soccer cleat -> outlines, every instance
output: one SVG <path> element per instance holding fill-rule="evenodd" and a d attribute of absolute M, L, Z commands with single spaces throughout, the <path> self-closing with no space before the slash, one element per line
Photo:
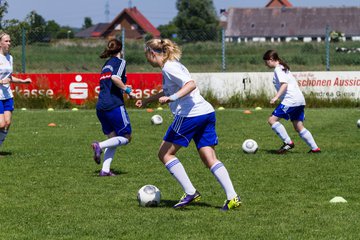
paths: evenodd
<path fill-rule="evenodd" d="M 101 170 L 99 173 L 100 178 L 101 177 L 110 176 L 115 176 L 117 175 L 112 172 L 111 171 L 107 172 Z"/>
<path fill-rule="evenodd" d="M 290 150 L 291 149 L 295 147 L 294 143 L 292 142 L 288 144 L 284 142 L 283 147 L 282 145 L 278 151 L 277 149 L 277 153 L 279 154 L 283 154 Z"/>
<path fill-rule="evenodd" d="M 223 207 L 219 210 L 225 211 L 229 211 L 227 210 L 234 209 L 240 207 L 242 203 L 241 200 L 240 196 L 237 196 L 230 200 L 227 200 L 225 201 Z"/>
<path fill-rule="evenodd" d="M 184 194 L 178 203 L 173 206 L 173 208 L 177 208 L 184 207 L 192 202 L 196 202 L 200 201 L 201 197 L 201 194 L 197 191 L 192 195 L 191 195 L 184 193 Z"/>
<path fill-rule="evenodd" d="M 309 153 L 321 153 L 321 149 L 319 148 L 315 148 L 317 149 L 313 149 L 308 152 Z"/>
<path fill-rule="evenodd" d="M 93 142 L 91 146 L 92 146 L 94 153 L 94 157 L 93 157 L 95 162 L 98 164 L 100 164 L 101 160 L 101 156 L 102 150 L 100 147 L 98 142 Z"/>

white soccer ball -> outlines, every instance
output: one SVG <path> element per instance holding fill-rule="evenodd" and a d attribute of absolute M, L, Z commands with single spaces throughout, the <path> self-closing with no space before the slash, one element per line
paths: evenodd
<path fill-rule="evenodd" d="M 245 153 L 250 153 L 254 154 L 258 150 L 258 146 L 257 142 L 252 139 L 248 139 L 244 141 L 242 145 L 242 148 Z"/>
<path fill-rule="evenodd" d="M 159 115 L 155 115 L 151 117 L 151 123 L 155 125 L 159 125 L 162 124 L 163 120 L 163 118 Z"/>
<path fill-rule="evenodd" d="M 358 119 L 357 123 L 357 127 L 360 128 L 360 119 Z"/>
<path fill-rule="evenodd" d="M 159 189 L 156 186 L 152 185 L 145 185 L 139 189 L 137 196 L 138 201 L 140 206 L 147 207 L 155 207 L 159 205 L 160 203 L 161 197 L 161 193 Z"/>

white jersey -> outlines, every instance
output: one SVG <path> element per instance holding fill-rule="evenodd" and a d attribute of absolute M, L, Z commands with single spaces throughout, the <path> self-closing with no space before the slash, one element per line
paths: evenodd
<path fill-rule="evenodd" d="M 13 68 L 13 60 L 12 56 L 8 54 L 4 56 L 5 55 L 0 54 L 0 80 L 2 80 L 4 79 L 12 76 Z M 9 83 L 7 84 L 0 84 L 0 100 L 3 100 L 13 98 L 13 94 Z"/>
<path fill-rule="evenodd" d="M 287 89 L 283 95 L 281 97 L 282 101 L 281 104 L 292 107 L 298 106 L 305 105 L 305 99 L 300 89 L 296 80 L 289 70 L 285 72 L 284 73 L 284 68 L 282 65 L 278 65 L 277 67 L 276 65 L 274 72 L 273 83 L 277 91 L 279 91 L 282 82 L 283 83 L 287 83 Z"/>
<path fill-rule="evenodd" d="M 200 90 L 196 87 L 193 91 L 185 96 L 174 101 L 169 103 L 170 108 L 173 114 L 185 117 L 191 117 L 198 116 L 214 112 L 214 109 L 211 104 L 206 101 L 200 94 Z M 185 66 L 178 61 L 167 61 L 164 65 L 162 69 L 163 81 L 163 89 L 165 96 L 169 96 L 175 93 L 181 89 L 186 83 L 192 80 L 189 72 Z"/>

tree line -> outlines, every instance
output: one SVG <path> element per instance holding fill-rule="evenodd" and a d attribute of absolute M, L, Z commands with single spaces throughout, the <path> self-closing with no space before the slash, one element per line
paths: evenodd
<path fill-rule="evenodd" d="M 178 11 L 177 15 L 167 24 L 158 26 L 158 30 L 161 32 L 161 38 L 169 38 L 179 42 L 213 41 L 219 39 L 220 35 L 220 31 L 219 23 L 214 5 L 212 0 L 176 0 L 176 7 Z M 23 32 L 25 29 L 26 38 L 28 44 L 35 42 L 47 42 L 54 39 L 59 39 L 74 38 L 75 34 L 74 29 L 69 26 L 61 26 L 53 20 L 46 21 L 45 19 L 34 10 L 27 15 L 23 21 L 17 19 L 3 20 L 4 17 L 7 13 L 9 5 L 8 0 L 0 0 L 0 30 L 4 30 L 12 36 L 13 43 L 18 46 L 21 42 Z M 85 17 L 82 29 L 85 29 L 93 25 L 92 21 L 90 17 Z M 145 36 L 145 38 L 149 38 L 152 36 Z"/>

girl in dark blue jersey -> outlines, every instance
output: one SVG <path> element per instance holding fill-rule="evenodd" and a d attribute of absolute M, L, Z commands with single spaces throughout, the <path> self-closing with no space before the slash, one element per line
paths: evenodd
<path fill-rule="evenodd" d="M 108 136 L 107 140 L 101 142 L 95 141 L 91 144 L 94 152 L 94 159 L 97 164 L 101 164 L 101 154 L 104 152 L 102 171 L 101 169 L 99 176 L 115 176 L 115 174 L 110 171 L 110 166 L 118 146 L 127 145 L 131 140 L 131 133 L 132 131 L 128 114 L 125 108 L 123 96 L 124 93 L 128 94 L 130 98 L 135 97 L 135 95 L 130 88 L 126 86 L 126 61 L 121 58 L 122 43 L 118 39 L 113 39 L 108 42 L 107 47 L 100 56 L 100 58 L 108 58 L 108 59 L 103 66 L 100 77 L 100 91 L 96 108 L 97 116 L 102 126 L 103 133 Z"/>

